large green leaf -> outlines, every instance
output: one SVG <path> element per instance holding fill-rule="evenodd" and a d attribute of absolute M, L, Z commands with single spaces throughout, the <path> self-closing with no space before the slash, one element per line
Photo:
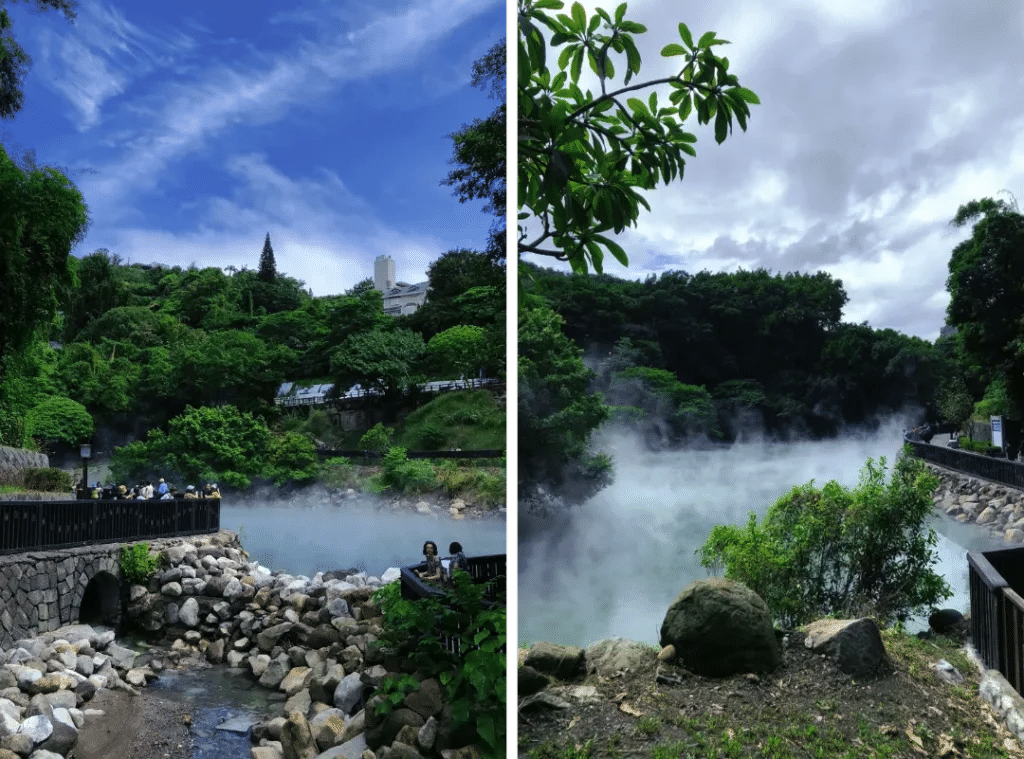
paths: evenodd
<path fill-rule="evenodd" d="M 678 28 L 681 38 L 687 49 L 692 50 L 694 46 L 691 32 L 685 23 L 679 22 Z"/>

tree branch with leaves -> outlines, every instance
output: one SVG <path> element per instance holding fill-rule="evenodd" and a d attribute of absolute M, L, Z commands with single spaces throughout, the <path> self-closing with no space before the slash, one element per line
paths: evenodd
<path fill-rule="evenodd" d="M 731 131 L 734 118 L 745 131 L 750 105 L 760 101 L 729 72 L 729 58 L 715 56 L 714 47 L 729 43 L 708 31 L 695 42 L 685 23 L 678 26 L 681 43 L 667 44 L 661 56 L 684 58 L 679 72 L 672 76 L 631 85 L 643 62 L 633 36 L 647 32 L 646 26 L 625 19 L 626 3 L 620 4 L 612 15 L 599 7 L 589 19 L 580 2 L 573 3 L 569 15 L 547 13 L 564 7 L 560 0 L 520 0 L 518 47 L 519 254 L 532 253 L 568 261 L 575 271 L 586 272 L 590 266 L 601 274 L 606 251 L 626 267 L 629 259 L 621 246 L 609 237 L 637 224 L 641 207 L 651 210 L 642 192 L 682 177 L 686 156 L 694 156 L 697 137 L 683 126 L 694 112 L 700 125 L 714 121 L 716 142 L 722 143 Z M 598 80 L 599 95 L 580 87 L 584 61 Z M 548 49 L 562 47 L 555 73 L 548 66 Z M 659 104 L 657 87 L 669 86 L 668 105 Z M 621 87 L 614 87 L 618 61 L 625 70 Z M 647 99 L 628 95 L 650 89 Z"/>

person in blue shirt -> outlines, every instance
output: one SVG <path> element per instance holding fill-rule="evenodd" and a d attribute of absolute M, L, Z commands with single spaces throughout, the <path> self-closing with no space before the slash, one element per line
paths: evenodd
<path fill-rule="evenodd" d="M 450 554 L 448 567 L 450 576 L 458 569 L 468 573 L 468 561 L 459 542 L 452 542 L 449 547 Z"/>
<path fill-rule="evenodd" d="M 169 492 L 169 488 L 167 484 L 162 477 L 159 481 L 158 493 L 161 497 L 165 495 Z"/>

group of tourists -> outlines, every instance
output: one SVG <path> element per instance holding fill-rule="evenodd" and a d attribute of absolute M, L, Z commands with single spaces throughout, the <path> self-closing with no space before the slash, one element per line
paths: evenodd
<path fill-rule="evenodd" d="M 447 557 L 447 571 L 438 554 L 437 544 L 432 541 L 425 541 L 423 548 L 423 553 L 426 558 L 426 569 L 415 572 L 420 579 L 431 581 L 450 581 L 455 570 L 468 571 L 468 561 L 460 542 L 452 542 L 449 547 L 450 556 Z"/>
<path fill-rule="evenodd" d="M 222 498 L 217 483 L 207 483 L 199 489 L 192 485 L 188 485 L 184 491 L 179 491 L 176 486 L 169 485 L 162 477 L 156 485 L 151 481 L 146 481 L 129 488 L 125 485 L 103 484 L 96 482 L 94 487 L 88 488 L 90 498 L 110 500 L 166 500 L 181 499 Z"/>

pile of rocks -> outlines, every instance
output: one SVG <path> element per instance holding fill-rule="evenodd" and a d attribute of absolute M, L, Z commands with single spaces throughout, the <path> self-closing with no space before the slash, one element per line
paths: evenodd
<path fill-rule="evenodd" d="M 248 669 L 262 686 L 284 693 L 283 714 L 254 728 L 254 758 L 263 759 L 359 756 L 369 747 L 381 759 L 391 756 L 411 759 L 440 753 L 450 759 L 469 741 L 453 728 L 450 710 L 443 700 L 440 683 L 427 679 L 384 719 L 378 718 L 373 707 L 382 700 L 371 695 L 386 676 L 403 672 L 406 662 L 372 645 L 381 633 L 381 612 L 370 598 L 378 587 L 399 577 L 398 568 L 389 569 L 380 579 L 350 570 L 307 577 L 273 573 L 250 561 L 232 533 L 182 542 L 163 549 L 163 565 L 146 585 L 132 585 L 127 616 L 148 631 L 160 634 L 173 651 L 200 650 L 210 662 Z"/>
<path fill-rule="evenodd" d="M 933 496 L 935 507 L 961 523 L 973 523 L 984 527 L 1007 543 L 1016 544 L 1024 542 L 1024 493 L 1009 487 L 936 466 L 928 463 L 929 468 L 941 481 Z"/>
<path fill-rule="evenodd" d="M 32 639 L 20 640 L 0 657 L 0 758 L 28 757 L 35 759 L 50 759 L 67 755 L 77 742 L 79 731 L 91 711 L 84 706 L 100 688 L 119 688 L 135 692 L 130 683 L 142 685 L 167 665 L 164 660 L 147 655 L 144 659 L 114 642 L 115 635 L 112 630 L 96 630 L 86 625 L 76 625 Z"/>

